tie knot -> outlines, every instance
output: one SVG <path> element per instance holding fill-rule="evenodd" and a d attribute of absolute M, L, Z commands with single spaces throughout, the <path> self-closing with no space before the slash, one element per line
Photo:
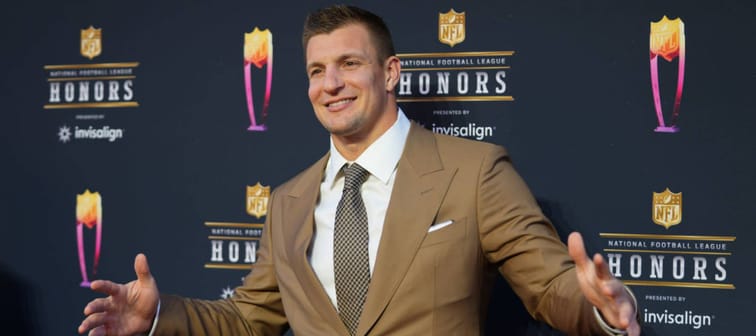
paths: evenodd
<path fill-rule="evenodd" d="M 350 165 L 344 165 L 342 169 L 345 175 L 345 180 L 344 189 L 359 189 L 361 185 L 365 182 L 369 174 L 369 172 L 358 164 L 354 163 Z"/>

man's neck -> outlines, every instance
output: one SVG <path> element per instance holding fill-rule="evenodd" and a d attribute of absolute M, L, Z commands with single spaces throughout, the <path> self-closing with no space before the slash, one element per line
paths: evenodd
<path fill-rule="evenodd" d="M 346 160 L 351 162 L 356 160 L 367 148 L 393 126 L 397 119 L 398 115 L 398 111 L 396 105 L 391 112 L 385 112 L 386 114 L 379 119 L 371 130 L 371 131 L 365 134 L 358 134 L 346 136 L 342 136 L 331 134 L 332 140 L 336 149 Z"/>

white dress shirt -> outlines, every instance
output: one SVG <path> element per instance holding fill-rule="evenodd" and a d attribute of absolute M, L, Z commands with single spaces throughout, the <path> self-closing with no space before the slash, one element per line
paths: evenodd
<path fill-rule="evenodd" d="M 361 193 L 366 208 L 369 231 L 369 259 L 371 276 L 373 271 L 385 217 L 393 187 L 398 163 L 404 148 L 411 124 L 400 108 L 396 122 L 354 161 L 367 170 L 370 174 L 362 186 Z M 319 198 L 314 211 L 315 230 L 308 254 L 311 266 L 334 306 L 337 307 L 333 255 L 333 238 L 336 209 L 342 195 L 344 184 L 344 175 L 341 171 L 341 167 L 348 162 L 338 151 L 331 140 L 329 159 L 326 166 L 323 181 L 321 182 Z"/>

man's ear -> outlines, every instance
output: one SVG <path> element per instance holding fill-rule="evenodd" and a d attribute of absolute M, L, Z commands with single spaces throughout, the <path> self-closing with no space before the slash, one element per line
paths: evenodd
<path fill-rule="evenodd" d="M 399 58 L 395 56 L 390 56 L 386 61 L 384 66 L 385 70 L 386 86 L 386 91 L 392 92 L 399 81 L 401 69 L 401 66 Z"/>

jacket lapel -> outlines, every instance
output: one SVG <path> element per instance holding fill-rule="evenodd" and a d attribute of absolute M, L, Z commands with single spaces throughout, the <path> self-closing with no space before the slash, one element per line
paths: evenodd
<path fill-rule="evenodd" d="M 357 333 L 359 335 L 367 334 L 385 309 L 405 275 L 433 221 L 456 170 L 457 169 L 444 169 L 438 151 L 433 133 L 413 123 L 410 130 L 403 154 L 399 162 L 394 186 L 384 224 L 374 270 Z"/>
<path fill-rule="evenodd" d="M 332 326 L 341 334 L 348 333 L 316 275 L 313 271 L 307 257 L 307 252 L 313 236 L 314 222 L 314 209 L 318 198 L 320 185 L 329 155 L 325 156 L 303 173 L 289 193 L 285 197 L 283 204 L 286 218 L 281 223 L 285 223 L 282 229 L 284 236 L 285 246 L 281 247 L 286 251 L 291 267 L 297 275 L 296 281 L 300 283 L 312 306 L 316 308 L 322 317 L 325 324 Z"/>

